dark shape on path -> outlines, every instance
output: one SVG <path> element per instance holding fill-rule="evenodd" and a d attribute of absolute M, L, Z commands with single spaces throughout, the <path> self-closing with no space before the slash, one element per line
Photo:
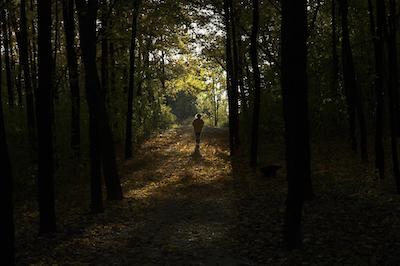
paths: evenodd
<path fill-rule="evenodd" d="M 200 159 L 202 158 L 202 154 L 201 156 L 199 145 L 196 145 L 195 149 L 191 155 L 192 158 L 196 160 Z"/>
<path fill-rule="evenodd" d="M 268 165 L 270 166 L 261 167 L 260 170 L 266 178 L 267 177 L 271 177 L 275 178 L 277 175 L 277 171 L 281 169 L 282 167 L 283 166 L 275 165 Z"/>

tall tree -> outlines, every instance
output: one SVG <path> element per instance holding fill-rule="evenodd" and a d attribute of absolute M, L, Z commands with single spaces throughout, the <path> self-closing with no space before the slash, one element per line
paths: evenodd
<path fill-rule="evenodd" d="M 375 79 L 374 83 L 375 87 L 376 107 L 375 141 L 375 168 L 378 170 L 380 179 L 384 179 L 385 174 L 384 163 L 383 131 L 384 127 L 383 113 L 384 109 L 384 91 L 383 87 L 384 75 L 384 33 L 386 25 L 385 20 L 385 5 L 384 1 L 378 0 L 376 2 L 376 26 L 375 24 L 374 13 L 373 11 L 372 0 L 368 0 L 368 5 L 370 17 L 370 28 L 373 39 L 374 50 L 375 66 Z"/>
<path fill-rule="evenodd" d="M 348 0 L 339 0 L 340 4 L 340 8 L 342 29 L 342 54 L 343 76 L 349 115 L 350 131 L 350 136 L 352 148 L 355 152 L 357 150 L 356 127 L 356 120 L 358 121 L 360 136 L 361 157 L 365 162 L 368 158 L 367 147 L 367 134 L 366 123 L 361 92 L 357 84 L 352 50 L 350 42 L 350 38 L 348 18 Z"/>
<path fill-rule="evenodd" d="M 3 8 L 0 12 L 1 17 L 3 22 L 2 26 L 3 34 L 3 43 L 5 59 L 6 80 L 8 97 L 8 102 L 9 108 L 12 108 L 14 104 L 14 89 L 13 76 L 11 64 L 11 51 L 12 47 L 10 47 L 10 41 L 8 27 L 8 20 L 10 19 L 9 10 L 10 9 Z"/>
<path fill-rule="evenodd" d="M 102 166 L 106 184 L 107 196 L 109 200 L 120 200 L 123 198 L 121 185 L 117 169 L 114 144 L 108 116 L 105 104 L 105 95 L 101 88 L 100 80 L 98 75 L 96 61 L 96 28 L 98 4 L 97 0 L 89 0 L 86 4 L 86 0 L 75 0 L 78 11 L 79 27 L 82 55 L 85 71 L 85 78 L 86 96 L 89 108 L 90 130 L 90 134 L 91 174 L 92 198 L 92 210 L 96 212 L 102 211 L 100 167 Z"/>
<path fill-rule="evenodd" d="M 331 83 L 332 89 L 332 96 L 337 96 L 337 92 L 339 83 L 339 58 L 337 46 L 338 41 L 337 26 L 337 12 L 336 1 L 338 0 L 331 0 L 331 8 L 332 30 L 332 61 L 333 65 L 332 70 L 332 79 Z"/>
<path fill-rule="evenodd" d="M 257 164 L 258 149 L 259 117 L 260 111 L 261 83 L 260 72 L 258 62 L 258 44 L 259 22 L 259 0 L 253 0 L 253 21 L 251 37 L 251 50 L 250 50 L 253 72 L 254 88 L 253 113 L 253 117 L 251 133 L 251 148 L 250 165 L 254 168 Z"/>
<path fill-rule="evenodd" d="M 389 0 L 389 33 L 388 44 L 389 66 L 389 104 L 390 126 L 391 139 L 392 161 L 393 173 L 396 185 L 397 193 L 400 194 L 400 174 L 398 158 L 397 131 L 399 126 L 397 122 L 398 122 L 398 99 L 399 95 L 398 92 L 399 88 L 398 75 L 398 63 L 397 40 L 396 36 L 397 34 L 397 24 L 396 13 L 397 9 L 395 0 Z"/>
<path fill-rule="evenodd" d="M 100 120 L 98 106 L 97 102 L 99 97 L 100 84 L 97 72 L 96 62 L 96 48 L 95 43 L 96 37 L 95 24 L 97 12 L 97 1 L 91 1 L 87 4 L 82 0 L 75 0 L 78 11 L 80 42 L 81 40 L 82 57 L 85 69 L 85 78 L 86 98 L 89 109 L 89 127 L 90 149 L 90 163 L 91 185 L 91 204 L 90 206 L 93 213 L 103 212 L 102 186 L 101 177 L 101 143 L 98 121 Z"/>
<path fill-rule="evenodd" d="M 35 123 L 35 116 L 34 99 L 31 78 L 31 70 L 29 64 L 28 36 L 27 24 L 26 11 L 26 0 L 21 0 L 20 7 L 20 24 L 19 43 L 18 41 L 19 47 L 21 63 L 23 68 L 26 102 L 27 122 L 29 130 L 33 131 Z"/>
<path fill-rule="evenodd" d="M 74 10 L 74 0 L 63 0 L 63 15 L 64 27 L 66 43 L 66 52 L 68 68 L 68 74 L 70 91 L 71 105 L 71 145 L 75 151 L 79 151 L 80 145 L 80 93 L 79 82 L 78 65 L 77 54 L 75 48 L 75 33 Z"/>
<path fill-rule="evenodd" d="M 50 51 L 52 50 L 51 43 L 51 27 L 52 23 L 51 8 L 51 0 L 42 0 L 38 2 L 37 10 L 38 14 L 38 68 L 39 80 L 37 104 L 37 112 L 38 116 L 37 120 L 38 142 L 38 176 L 40 223 L 40 233 L 53 233 L 56 229 L 56 225 L 54 185 L 54 167 L 53 148 L 52 117 L 52 93 L 53 81 L 49 76 L 51 77 L 53 60 Z"/>
<path fill-rule="evenodd" d="M 301 227 L 302 209 L 304 198 L 305 181 L 310 175 L 310 155 L 308 109 L 307 54 L 307 9 L 305 0 L 283 0 L 282 3 L 281 64 L 281 78 L 285 127 L 286 156 L 287 168 L 288 191 L 286 205 L 284 236 L 287 247 L 291 249 L 299 247 L 302 243 L 302 232 Z"/>
<path fill-rule="evenodd" d="M 140 5 L 141 0 L 135 0 L 133 4 L 132 17 L 132 22 L 130 50 L 129 54 L 130 54 L 129 62 L 130 62 L 129 74 L 128 95 L 128 102 L 126 120 L 125 148 L 125 158 L 127 159 L 132 157 L 132 130 L 133 108 L 133 101 L 135 90 L 134 91 L 135 81 L 135 71 L 136 67 L 135 64 L 136 42 L 138 22 L 139 11 Z"/>
<path fill-rule="evenodd" d="M 15 265 L 14 247 L 15 241 L 14 230 L 13 207 L 13 183 L 11 165 L 6 138 L 4 119 L 2 94 L 0 93 L 0 157 L 2 158 L 0 161 L 0 168 L 2 172 L 0 179 L 0 195 L 2 195 L 1 206 L 3 217 L 0 221 L 0 230 L 2 249 L 0 260 L 6 265 Z M 0 92 L 2 91 L 2 58 L 0 55 Z M 4 7 L 3 2 L 0 2 L 0 8 Z M 6 22 L 0 19 L 0 24 Z"/>
<path fill-rule="evenodd" d="M 239 128 L 238 97 L 238 87 L 237 76 L 235 76 L 235 62 L 234 58 L 235 54 L 233 50 L 233 31 L 232 29 L 234 24 L 232 14 L 232 0 L 224 0 L 224 20 L 226 33 L 225 50 L 226 54 L 227 84 L 228 99 L 229 113 L 229 134 L 230 154 L 234 155 L 238 145 Z"/>

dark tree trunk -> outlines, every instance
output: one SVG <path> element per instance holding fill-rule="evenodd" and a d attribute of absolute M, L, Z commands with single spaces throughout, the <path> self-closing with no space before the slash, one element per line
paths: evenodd
<path fill-rule="evenodd" d="M 38 113 L 38 156 L 38 175 L 39 197 L 40 225 L 40 233 L 53 233 L 56 229 L 56 223 L 54 197 L 54 165 L 53 153 L 52 115 L 51 113 L 52 109 L 52 79 L 49 79 L 53 70 L 52 66 L 53 60 L 50 52 L 51 50 L 51 0 L 38 1 L 38 8 L 37 8 L 39 24 L 38 49 L 39 67 L 39 81 L 37 105 Z"/>
<path fill-rule="evenodd" d="M 127 159 L 132 157 L 132 130 L 133 108 L 134 89 L 135 83 L 135 62 L 136 40 L 138 22 L 138 18 L 140 5 L 140 0 L 135 0 L 134 3 L 132 22 L 132 26 L 130 54 L 129 82 L 128 87 L 128 101 L 126 121 L 125 150 L 125 158 Z"/>
<path fill-rule="evenodd" d="M 75 48 L 75 33 L 74 10 L 74 0 L 63 0 L 63 14 L 64 26 L 66 42 L 66 51 L 67 61 L 69 73 L 69 81 L 71 104 L 71 145 L 73 149 L 78 153 L 80 149 L 80 93 L 79 82 L 78 65 L 77 54 Z"/>
<path fill-rule="evenodd" d="M 53 78 L 53 87 L 54 87 L 53 92 L 54 96 L 53 97 L 57 102 L 59 99 L 59 90 L 58 92 L 59 83 L 57 79 L 57 67 L 58 65 L 57 60 L 60 43 L 59 24 L 59 0 L 52 0 L 55 2 L 54 11 L 55 15 L 54 28 L 54 38 L 53 59 L 53 72 L 52 70 Z M 53 104 L 53 108 L 54 110 L 54 106 Z M 53 111 L 53 115 L 54 117 L 54 113 Z"/>
<path fill-rule="evenodd" d="M 254 89 L 253 116 L 251 134 L 251 142 L 250 163 L 251 167 L 256 167 L 257 163 L 258 151 L 258 139 L 260 106 L 261 86 L 260 72 L 258 62 L 258 44 L 259 22 L 259 0 L 253 0 L 253 21 L 251 37 L 251 49 L 250 51 L 253 71 Z"/>
<path fill-rule="evenodd" d="M 35 126 L 35 116 L 34 99 L 32 86 L 31 79 L 31 70 L 29 64 L 28 38 L 27 24 L 26 13 L 26 0 L 21 0 L 20 11 L 20 23 L 19 46 L 21 63 L 23 68 L 26 100 L 27 123 L 30 130 L 33 131 Z"/>
<path fill-rule="evenodd" d="M 91 186 L 91 204 L 90 206 L 93 213 L 103 212 L 102 186 L 101 183 L 101 156 L 100 141 L 101 143 L 98 121 L 99 111 L 96 101 L 99 101 L 97 94 L 100 89 L 96 65 L 96 56 L 95 45 L 91 42 L 95 42 L 96 35 L 94 22 L 95 24 L 97 9 L 97 1 L 91 1 L 87 7 L 85 2 L 80 0 L 76 0 L 76 4 L 78 11 L 80 40 L 81 42 L 82 56 L 85 69 L 85 78 L 86 98 L 89 109 L 89 127 L 90 149 L 90 164 Z"/>
<path fill-rule="evenodd" d="M 239 67 L 240 69 L 239 62 L 239 58 L 237 28 L 237 12 L 235 8 L 234 0 L 228 0 L 229 5 L 230 9 L 231 36 L 231 40 L 233 63 L 232 88 L 231 86 L 232 91 L 233 111 L 233 132 L 235 140 L 235 148 L 238 149 L 240 145 L 239 126 Z"/>
<path fill-rule="evenodd" d="M 110 56 L 110 88 L 111 92 L 115 92 L 116 84 L 116 72 L 115 65 L 116 67 L 115 54 L 115 46 L 113 42 L 111 40 L 109 46 L 110 52 L 109 50 Z"/>
<path fill-rule="evenodd" d="M 361 157 L 363 161 L 367 161 L 368 157 L 367 150 L 367 142 L 366 123 L 364 114 L 362 97 L 361 92 L 357 86 L 356 77 L 351 46 L 350 43 L 350 37 L 348 25 L 348 0 L 340 0 L 341 21 L 342 27 L 342 53 L 343 75 L 349 114 L 350 130 L 350 137 L 352 148 L 355 152 L 357 150 L 356 129 L 356 119 L 358 120 L 360 135 Z"/>
<path fill-rule="evenodd" d="M 389 17 L 389 37 L 388 41 L 389 59 L 389 105 L 391 137 L 392 161 L 393 169 L 393 173 L 395 181 L 397 193 L 400 194 L 400 175 L 398 157 L 397 132 L 398 122 L 398 114 L 397 110 L 398 106 L 398 92 L 399 88 L 398 77 L 398 63 L 397 40 L 396 36 L 397 32 L 396 9 L 396 0 L 390 0 L 389 3 L 390 16 Z"/>
<path fill-rule="evenodd" d="M 331 83 L 332 89 L 332 96 L 337 96 L 338 94 L 339 80 L 339 58 L 337 48 L 338 39 L 337 30 L 337 12 L 336 1 L 338 0 L 331 0 L 332 2 L 331 6 L 332 28 L 332 59 L 333 63 L 332 70 L 332 79 Z"/>
<path fill-rule="evenodd" d="M 238 85 L 240 89 L 240 106 L 242 110 L 242 115 L 243 119 L 248 119 L 248 109 L 249 109 L 245 86 L 244 78 L 244 74 L 245 62 L 246 52 L 243 46 L 243 42 L 241 38 L 241 34 L 240 33 L 237 39 L 238 55 Z"/>
<path fill-rule="evenodd" d="M 105 98 L 101 86 L 97 70 L 96 61 L 96 25 L 98 4 L 96 0 L 89 0 L 87 4 L 84 0 L 76 0 L 76 4 L 78 11 L 80 37 L 83 61 L 85 69 L 85 85 L 91 125 L 91 155 L 92 166 L 91 175 L 96 184 L 100 184 L 100 176 L 96 176 L 100 171 L 99 161 L 96 157 L 94 153 L 100 149 L 101 161 L 103 168 L 108 200 L 120 200 L 123 198 L 121 185 L 117 169 L 113 138 L 105 105 Z M 94 212 L 101 208 L 99 200 L 102 193 L 96 193 L 96 199 L 92 199 L 92 208 L 94 205 Z M 101 192 L 101 187 L 97 186 L 95 190 Z M 99 136 L 94 135 L 96 129 Z"/>
<path fill-rule="evenodd" d="M 109 63 L 109 52 L 108 29 L 108 22 L 107 13 L 108 9 L 107 0 L 103 0 L 102 2 L 101 17 L 101 35 L 100 33 L 101 39 L 101 84 L 103 92 L 104 95 L 106 99 L 108 99 L 107 95 L 108 93 L 109 71 L 108 67 Z"/>
<path fill-rule="evenodd" d="M 14 244 L 15 244 L 14 229 L 13 206 L 13 182 L 11 165 L 9 156 L 5 129 L 3 107 L 3 101 L 0 93 L 0 157 L 2 158 L 0 161 L 0 168 L 2 172 L 0 179 L 0 194 L 2 195 L 1 208 L 3 216 L 0 220 L 0 230 L 2 249 L 0 260 L 4 265 L 15 265 Z M 0 71 L 0 92 L 2 91 L 2 76 Z M 2 70 L 2 59 L 0 55 L 0 70 Z M 0 19 L 0 22 L 6 23 Z"/>
<path fill-rule="evenodd" d="M 282 72 L 281 76 L 285 129 L 287 171 L 288 191 L 286 203 L 285 226 L 284 234 L 287 247 L 291 249 L 300 247 L 302 243 L 302 235 L 301 222 L 305 183 L 307 179 L 310 179 L 310 153 L 308 115 L 308 92 L 307 69 L 307 23 L 306 0 L 282 0 L 282 49 L 281 53 L 282 59 Z"/>
<path fill-rule="evenodd" d="M 32 33 L 31 31 L 32 37 L 31 42 L 32 40 L 31 49 L 32 49 L 31 54 L 31 60 L 30 64 L 31 66 L 32 80 L 33 94 L 36 95 L 37 89 L 37 43 L 35 42 L 36 36 L 36 25 L 34 17 L 32 17 L 31 25 Z M 31 0 L 30 3 L 30 10 L 33 14 L 34 9 L 34 5 L 33 0 Z"/>
<path fill-rule="evenodd" d="M 375 25 L 374 13 L 373 11 L 372 0 L 368 0 L 368 5 L 370 17 L 370 23 L 371 33 L 373 37 L 375 64 L 375 82 L 376 110 L 375 139 L 375 168 L 378 170 L 380 179 L 384 179 L 385 174 L 384 163 L 383 131 L 384 123 L 383 117 L 384 103 L 384 91 L 383 87 L 384 69 L 384 52 L 383 48 L 384 42 L 385 16 L 385 5 L 384 1 L 378 0 L 376 2 L 376 8 L 377 28 Z"/>
<path fill-rule="evenodd" d="M 224 0 L 224 20 L 226 31 L 226 44 L 225 51 L 226 49 L 227 89 L 228 95 L 229 117 L 229 138 L 230 154 L 234 155 L 237 148 L 238 122 L 238 115 L 237 82 L 234 71 L 234 63 L 232 47 L 232 25 L 231 2 L 233 0 Z"/>
<path fill-rule="evenodd" d="M 8 10 L 8 17 L 6 14 L 6 9 L 4 8 L 1 12 L 2 19 L 3 23 L 2 25 L 3 33 L 3 41 L 4 53 L 5 61 L 6 79 L 8 98 L 8 104 L 10 109 L 12 109 L 14 105 L 14 92 L 13 75 L 11 65 L 11 53 L 10 49 L 12 49 L 12 47 L 10 47 L 10 42 L 8 28 L 8 20 L 10 19 L 9 12 Z"/>

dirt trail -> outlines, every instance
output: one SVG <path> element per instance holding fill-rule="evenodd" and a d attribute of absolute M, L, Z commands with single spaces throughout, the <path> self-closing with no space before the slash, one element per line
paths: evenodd
<path fill-rule="evenodd" d="M 126 163 L 123 170 L 123 185 L 125 192 L 125 209 L 120 211 L 127 213 L 127 207 L 133 210 L 124 227 L 129 232 L 124 232 L 126 245 L 120 250 L 119 263 L 125 263 L 133 265 L 240 265 L 244 264 L 234 257 L 233 248 L 234 239 L 232 234 L 237 217 L 234 206 L 231 167 L 228 161 L 227 131 L 222 129 L 206 128 L 202 138 L 200 153 L 194 153 L 194 141 L 191 128 L 183 127 L 165 132 L 145 143 L 141 148 L 136 158 Z M 100 258 L 96 263 L 109 264 L 104 258 Z"/>

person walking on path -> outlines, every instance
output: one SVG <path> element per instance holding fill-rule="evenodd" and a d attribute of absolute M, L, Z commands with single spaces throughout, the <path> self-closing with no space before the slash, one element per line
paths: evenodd
<path fill-rule="evenodd" d="M 201 118 L 201 114 L 197 114 L 195 119 L 193 120 L 192 124 L 194 129 L 196 142 L 196 149 L 199 149 L 201 133 L 204 125 L 204 121 Z"/>

